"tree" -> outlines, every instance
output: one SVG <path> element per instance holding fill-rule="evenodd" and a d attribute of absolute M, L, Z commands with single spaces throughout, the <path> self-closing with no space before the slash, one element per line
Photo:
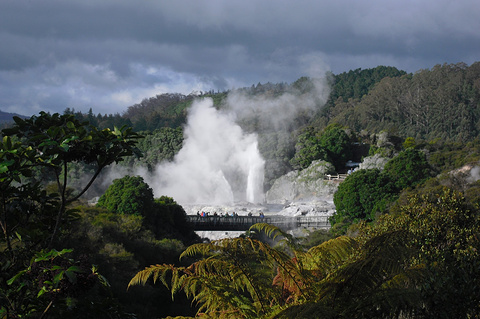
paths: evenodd
<path fill-rule="evenodd" d="M 135 141 L 139 136 L 127 128 L 99 130 L 75 119 L 71 114 L 60 115 L 41 112 L 39 116 L 34 116 L 28 119 L 14 118 L 15 124 L 10 128 L 2 130 L 3 138 L 0 148 L 0 201 L 0 222 L 3 234 L 0 244 L 0 267 L 2 271 L 0 275 L 0 297 L 1 311 L 8 316 L 26 315 L 30 312 L 28 304 L 43 304 L 46 313 L 51 308 L 47 300 L 35 290 L 36 288 L 28 278 L 24 281 L 25 267 L 36 252 L 42 256 L 48 256 L 56 251 L 61 251 L 65 248 L 59 238 L 67 223 L 73 216 L 74 211 L 68 209 L 69 205 L 81 197 L 92 184 L 103 168 L 128 156 L 135 154 L 140 155 L 135 146 Z M 72 162 L 82 162 L 96 166 L 95 172 L 80 191 L 74 192 L 68 188 L 69 181 L 67 171 Z M 46 170 L 54 177 L 57 192 L 47 192 L 45 185 L 33 178 L 33 171 L 38 168 Z M 40 300 L 31 300 L 38 297 Z"/>
<path fill-rule="evenodd" d="M 387 232 L 396 231 L 401 231 L 406 233 L 404 244 L 406 248 L 414 252 L 413 258 L 403 261 L 410 264 L 410 268 L 421 270 L 422 274 L 421 279 L 416 284 L 421 302 L 414 311 L 420 318 L 463 318 L 476 317 L 480 312 L 480 270 L 478 266 L 480 247 L 478 239 L 480 232 L 480 220 L 478 210 L 469 205 L 461 193 L 453 191 L 444 187 L 440 192 L 432 192 L 422 195 L 414 195 L 410 197 L 408 202 L 395 212 L 381 216 L 375 225 L 367 226 L 364 233 L 369 237 L 374 237 Z"/>
<path fill-rule="evenodd" d="M 378 212 L 383 212 L 386 208 L 388 203 L 394 200 L 398 191 L 388 176 L 377 169 L 371 169 L 365 170 L 361 169 L 356 171 L 351 174 L 339 185 L 337 190 L 334 195 L 334 203 L 337 210 L 331 219 L 332 226 L 338 223 L 344 227 L 361 220 L 373 220 Z"/>
<path fill-rule="evenodd" d="M 84 122 L 80 122 L 71 115 L 48 114 L 42 111 L 39 116 L 34 116 L 29 119 L 14 118 L 16 126 L 2 131 L 5 136 L 14 136 L 22 140 L 24 145 L 37 153 L 34 159 L 36 161 L 32 165 L 39 166 L 48 170 L 54 175 L 57 187 L 60 203 L 50 242 L 51 245 L 55 239 L 67 205 L 81 197 L 92 184 L 104 168 L 112 163 L 122 161 L 125 156 L 141 155 L 135 145 L 135 139 L 141 137 L 129 128 L 124 127 L 120 129 L 116 128 L 114 130 L 106 129 L 100 131 Z M 68 165 L 78 161 L 96 165 L 96 170 L 84 187 L 76 194 L 67 194 L 68 178 Z"/>
<path fill-rule="evenodd" d="M 294 168 L 301 169 L 307 168 L 312 162 L 312 161 L 326 157 L 326 152 L 320 147 L 319 137 L 314 128 L 310 126 L 306 128 L 304 132 L 298 136 L 297 142 L 295 146 L 295 154 L 290 162 Z"/>
<path fill-rule="evenodd" d="M 153 209 L 149 210 L 144 213 L 145 219 L 149 229 L 155 234 L 156 238 L 174 238 L 179 239 L 186 245 L 199 241 L 199 237 L 191 226 L 188 225 L 187 220 L 187 215 L 183 207 L 176 202 L 172 197 L 162 196 L 154 200 Z"/>
<path fill-rule="evenodd" d="M 422 182 L 431 175 L 432 170 L 427 160 L 425 155 L 422 151 L 412 148 L 408 148 L 400 153 L 388 162 L 386 164 L 383 171 L 389 176 L 392 181 L 395 181 L 395 184 L 398 189 L 402 189 L 413 186 Z"/>
<path fill-rule="evenodd" d="M 190 266 L 177 266 L 165 264 L 152 265 L 137 273 L 130 282 L 129 287 L 145 283 L 152 277 L 154 282 L 160 281 L 171 290 L 173 296 L 182 289 L 199 307 L 199 315 L 216 318 L 393 318 L 475 318 L 480 312 L 480 271 L 478 267 L 480 222 L 478 212 L 471 209 L 460 194 L 444 189 L 442 193 L 412 197 L 399 213 L 382 215 L 375 224 L 362 223 L 358 229 L 356 237 L 340 236 L 305 250 L 288 234 L 271 225 L 259 224 L 252 226 L 251 231 L 263 231 L 275 241 L 275 247 L 250 237 L 234 238 L 192 245 L 183 252 L 182 257 L 195 258 Z"/>
<path fill-rule="evenodd" d="M 280 285 L 271 285 L 277 266 L 283 268 L 294 286 L 297 282 L 297 289 L 303 290 L 301 283 L 297 281 L 298 269 L 296 264 L 289 255 L 279 249 L 275 249 L 255 239 L 247 237 L 241 238 L 219 240 L 208 243 L 195 244 L 189 247 L 182 253 L 181 258 L 193 258 L 197 257 L 201 258 L 188 267 L 176 267 L 172 265 L 153 265 L 140 272 L 131 280 L 129 287 L 140 284 L 145 284 L 149 278 L 153 277 L 155 281 L 159 280 L 172 291 L 172 297 L 177 291 L 182 290 L 199 305 L 199 311 L 214 317 L 251 318 L 260 318 L 267 314 L 272 312 L 272 305 L 285 304 L 282 300 L 282 289 Z M 277 232 L 283 234 L 280 230 L 270 228 L 270 234 Z M 287 240 L 292 240 L 291 236 L 285 234 Z M 267 225 L 259 225 L 260 229 Z"/>
<path fill-rule="evenodd" d="M 182 314 L 192 313 L 188 302 L 183 303 L 179 300 L 172 301 L 170 294 L 164 287 L 149 287 L 145 289 L 134 289 L 127 292 L 126 288 L 133 274 L 141 267 L 155 263 L 177 263 L 179 256 L 186 246 L 182 242 L 182 238 L 169 238 L 156 236 L 151 230 L 150 223 L 142 215 L 124 214 L 110 212 L 103 208 L 88 206 L 78 206 L 78 218 L 73 221 L 67 234 L 61 237 L 67 247 L 72 247 L 76 256 L 88 256 L 88 261 L 96 266 L 109 283 L 109 289 L 96 289 L 85 295 L 77 302 L 79 310 L 88 311 L 89 309 L 86 303 L 90 302 L 94 305 L 96 310 L 88 314 L 90 318 L 130 318 L 134 316 L 138 318 L 154 318 L 172 315 L 172 308 L 182 307 Z M 118 315 L 114 314 L 113 310 L 117 311 Z"/>
<path fill-rule="evenodd" d="M 192 228 L 187 225 L 186 218 L 186 214 L 182 206 L 177 203 L 172 197 L 162 196 L 154 200 L 153 191 L 141 176 L 127 176 L 114 180 L 112 184 L 100 198 L 96 207 L 104 208 L 111 212 L 118 214 L 136 215 L 144 217 L 146 228 L 152 231 L 156 239 L 171 238 L 179 239 L 186 244 L 191 244 L 199 239 Z"/>
<path fill-rule="evenodd" d="M 105 208 L 110 211 L 122 214 L 145 215 L 147 211 L 152 210 L 154 200 L 153 191 L 148 184 L 144 182 L 143 178 L 139 176 L 131 176 L 127 175 L 119 179 L 115 179 L 105 192 L 99 199 L 97 206 Z"/>
<path fill-rule="evenodd" d="M 327 126 L 321 135 L 319 142 L 322 149 L 326 151 L 326 160 L 334 165 L 337 171 L 338 171 L 344 168 L 347 161 L 352 158 L 351 143 L 350 138 L 342 127 L 336 124 L 331 125 Z"/>
<path fill-rule="evenodd" d="M 152 132 L 145 132 L 144 137 L 139 141 L 137 145 L 144 155 L 140 160 L 136 161 L 134 157 L 122 163 L 126 166 L 132 166 L 142 164 L 147 166 L 152 169 L 163 161 L 171 161 L 182 147 L 183 143 L 183 132 L 180 127 L 175 129 L 167 127 L 163 127 Z"/>
<path fill-rule="evenodd" d="M 307 167 L 315 160 L 321 159 L 329 162 L 333 164 L 337 170 L 342 169 L 347 161 L 352 156 L 350 139 L 342 127 L 333 123 L 323 130 L 321 134 L 317 133 L 314 127 L 308 126 L 303 133 L 299 135 L 298 140 L 295 146 L 296 153 L 290 163 L 296 168 L 303 169 Z"/>
<path fill-rule="evenodd" d="M 213 242 L 193 245 L 185 250 L 181 257 L 198 257 L 191 265 L 178 267 L 166 264 L 152 265 L 137 273 L 130 282 L 129 287 L 145 283 L 152 277 L 154 282 L 159 280 L 171 290 L 173 296 L 182 289 L 199 307 L 198 315 L 203 315 L 214 318 L 310 318 L 314 316 L 318 318 L 382 318 L 409 314 L 419 304 L 418 293 L 411 288 L 414 281 L 406 276 L 410 271 L 403 262 L 411 257 L 411 251 L 404 248 L 404 232 L 392 232 L 361 241 L 343 235 L 325 242 L 306 251 L 297 245 L 294 238 L 273 226 L 265 224 L 257 224 L 251 227 L 251 231 L 263 231 L 278 243 L 274 247 L 250 237 L 218 240 Z"/>

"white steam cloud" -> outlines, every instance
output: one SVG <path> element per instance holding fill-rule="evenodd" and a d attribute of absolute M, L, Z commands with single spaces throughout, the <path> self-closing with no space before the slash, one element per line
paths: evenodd
<path fill-rule="evenodd" d="M 302 112 L 317 111 L 319 106 L 323 106 L 326 102 L 330 93 L 330 89 L 327 76 L 329 69 L 327 65 L 323 62 L 323 57 L 315 54 L 310 54 L 299 57 L 297 61 L 298 67 L 310 79 L 302 84 L 310 86 L 302 92 L 302 88 L 293 88 L 288 92 L 275 96 L 267 93 L 262 95 L 252 96 L 244 94 L 240 91 L 233 91 L 228 96 L 227 106 L 240 118 L 248 118 L 254 116 L 260 125 L 273 126 L 277 131 L 286 129 L 292 123 L 294 118 Z"/>
<path fill-rule="evenodd" d="M 156 196 L 165 195 L 172 197 L 178 202 L 184 204 L 202 203 L 219 204 L 224 204 L 242 201 L 257 203 L 263 202 L 263 188 L 264 162 L 258 150 L 256 134 L 244 134 L 241 128 L 234 121 L 232 114 L 223 113 L 216 110 L 213 106 L 213 100 L 207 99 L 195 101 L 190 109 L 184 133 L 184 144 L 172 163 L 168 163 L 158 166 L 153 176 L 146 176 L 147 182 L 154 190 Z"/>
<path fill-rule="evenodd" d="M 285 93 L 275 97 L 264 94 L 260 97 L 247 95 L 235 90 L 228 95 L 225 111 L 219 111 L 213 107 L 213 101 L 209 98 L 195 101 L 190 109 L 184 133 L 184 144 L 172 163 L 161 163 L 152 174 L 141 174 L 154 191 L 156 197 L 163 195 L 173 197 L 179 204 L 232 204 L 237 202 L 264 203 L 263 187 L 265 162 L 259 153 L 257 135 L 244 133 L 236 121 L 243 119 L 254 118 L 259 125 L 281 130 L 287 127 L 300 112 L 312 111 L 325 104 L 330 91 L 325 75 L 326 70 L 316 57 L 308 57 L 302 60 L 307 66 L 304 70 L 310 78 L 308 90 Z"/>

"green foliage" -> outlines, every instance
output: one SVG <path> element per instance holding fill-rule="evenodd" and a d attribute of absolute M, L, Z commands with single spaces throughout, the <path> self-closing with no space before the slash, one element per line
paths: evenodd
<path fill-rule="evenodd" d="M 71 226 L 71 230 L 64 238 L 65 243 L 74 248 L 77 254 L 89 256 L 89 261 L 95 264 L 109 283 L 111 287 L 109 293 L 96 290 L 95 295 L 97 299 L 110 298 L 112 304 L 118 306 L 117 310 L 123 319 L 129 313 L 139 318 L 150 318 L 174 313 L 175 305 L 172 301 L 169 292 L 161 287 L 149 287 L 143 290 L 134 290 L 127 293 L 125 289 L 133 274 L 139 268 L 160 261 L 164 263 L 176 263 L 185 246 L 179 238 L 159 238 L 150 230 L 150 226 L 143 216 L 137 215 L 121 214 L 110 212 L 102 208 L 79 206 L 79 217 Z M 175 301 L 182 310 L 178 314 L 190 314 L 190 305 L 181 302 L 182 298 Z"/>
<path fill-rule="evenodd" d="M 410 148 L 414 148 L 416 144 L 415 139 L 412 137 L 407 137 L 404 142 L 403 144 L 403 148 L 406 149 Z"/>
<path fill-rule="evenodd" d="M 173 198 L 163 196 L 154 200 L 152 188 L 139 176 L 127 176 L 114 180 L 112 184 L 100 198 L 96 207 L 104 208 L 111 212 L 119 214 L 136 215 L 144 216 L 146 223 L 146 228 L 152 231 L 157 239 L 166 238 L 177 238 L 188 244 L 197 241 L 198 237 L 186 222 L 186 214 L 182 207 L 175 202 Z"/>
<path fill-rule="evenodd" d="M 142 164 L 150 168 L 154 168 L 158 164 L 164 161 L 171 161 L 181 148 L 183 145 L 183 131 L 181 127 L 175 128 L 164 127 L 149 133 L 144 134 L 144 138 L 139 141 L 138 147 L 144 155 L 141 160 Z"/>
<path fill-rule="evenodd" d="M 104 208 L 111 212 L 119 214 L 136 215 L 143 216 L 145 220 L 145 227 L 151 231 L 157 239 L 166 238 L 178 239 L 187 244 L 197 241 L 198 237 L 186 222 L 186 214 L 183 208 L 175 202 L 173 198 L 163 196 L 154 200 L 152 188 L 139 176 L 127 176 L 114 180 L 113 183 L 100 198 L 96 207 Z M 138 224 L 135 223 L 128 227 L 133 227 Z M 104 215 L 99 215 L 98 218 L 102 217 Z"/>
<path fill-rule="evenodd" d="M 370 69 L 358 69 L 345 72 L 335 76 L 334 84 L 331 96 L 331 100 L 334 101 L 341 97 L 345 102 L 352 98 L 360 99 L 370 91 L 374 86 L 377 83 L 382 79 L 386 77 L 398 77 L 406 74 L 406 72 L 397 69 L 393 67 L 380 66 Z"/>
<path fill-rule="evenodd" d="M 395 186 L 399 189 L 402 189 L 413 186 L 422 182 L 432 174 L 432 170 L 427 160 L 425 155 L 422 151 L 410 148 L 400 152 L 400 153 L 388 162 L 386 164 L 384 168 L 384 173 L 388 175 L 391 180 L 395 182 Z"/>
<path fill-rule="evenodd" d="M 65 248 L 60 252 L 54 249 L 47 252 L 45 251 L 37 252 L 27 268 L 18 272 L 18 273 L 7 281 L 7 285 L 13 288 L 17 294 L 22 296 L 26 303 L 23 308 L 13 310 L 9 315 L 13 317 L 16 316 L 44 316 L 55 301 L 57 305 L 57 313 L 62 310 L 62 303 L 58 302 L 63 299 L 65 304 L 73 302 L 72 298 L 79 299 L 95 285 L 99 283 L 106 284 L 104 278 L 97 273 L 95 268 L 90 266 L 85 260 L 77 262 L 65 256 L 73 251 Z"/>
<path fill-rule="evenodd" d="M 349 175 L 339 186 L 334 196 L 334 202 L 336 209 L 336 213 L 332 216 L 331 221 L 332 225 L 347 220 L 347 224 L 363 220 L 373 220 L 377 213 L 383 212 L 386 208 L 389 202 L 394 200 L 398 191 L 391 179 L 385 174 L 376 169 L 369 170 L 358 170 Z"/>
<path fill-rule="evenodd" d="M 166 264 L 152 265 L 137 273 L 130 282 L 129 287 L 146 283 L 150 279 L 160 282 L 171 290 L 173 296 L 183 290 L 199 307 L 198 315 L 215 318 L 311 318 L 382 318 L 413 314 L 415 309 L 422 305 L 421 293 L 414 288 L 424 272 L 407 263 L 416 251 L 404 246 L 407 232 L 395 230 L 357 240 L 351 237 L 343 236 L 324 242 L 305 251 L 295 244 L 295 240 L 274 226 L 259 223 L 251 229 L 262 230 L 273 238 L 279 238 L 288 245 L 272 247 L 252 238 L 235 238 L 193 245 L 186 249 L 181 256 L 197 259 L 189 267 L 178 267 Z"/>
<path fill-rule="evenodd" d="M 312 162 L 312 161 L 326 157 L 326 151 L 321 148 L 319 137 L 317 133 L 313 127 L 307 127 L 303 133 L 298 136 L 297 142 L 295 146 L 295 155 L 290 162 L 294 168 L 303 169 L 309 166 Z"/>
<path fill-rule="evenodd" d="M 302 246 L 308 249 L 315 246 L 320 245 L 320 244 L 329 240 L 332 239 L 332 235 L 328 230 L 320 229 L 321 230 L 317 230 L 309 232 L 308 235 L 299 239 Z"/>
<path fill-rule="evenodd" d="M 354 94 L 352 86 L 347 86 L 344 92 L 337 96 L 334 89 L 332 96 L 329 113 L 325 114 L 327 123 L 336 122 L 359 131 L 363 129 L 372 132 L 388 131 L 404 138 L 409 136 L 419 140 L 432 140 L 438 138 L 444 141 L 453 142 L 463 142 L 470 141 L 477 137 L 480 118 L 477 108 L 480 100 L 480 88 L 476 82 L 480 74 L 480 63 L 477 62 L 468 67 L 465 63 L 437 65 L 430 70 L 421 70 L 413 74 L 391 77 L 384 77 L 370 89 L 366 95 Z M 350 95 L 356 97 L 354 101 L 349 100 Z"/>
<path fill-rule="evenodd" d="M 428 161 L 437 171 L 446 172 L 463 166 L 467 164 L 476 162 L 480 160 L 480 141 L 477 137 L 476 139 L 465 144 L 463 143 L 446 143 L 443 141 L 436 140 L 429 143 L 426 146 L 429 152 Z"/>
<path fill-rule="evenodd" d="M 295 239 L 273 226 L 265 224 L 253 225 L 252 230 L 264 231 L 268 235 L 287 244 L 273 247 L 249 237 L 226 239 L 191 246 L 184 251 L 183 257 L 196 258 L 190 266 L 182 267 L 165 264 L 152 265 L 137 273 L 130 281 L 129 287 L 146 283 L 149 279 L 162 282 L 174 295 L 183 290 L 199 307 L 199 315 L 216 318 L 370 318 L 472 318 L 479 315 L 479 270 L 478 265 L 480 222 L 478 211 L 473 211 L 459 194 L 446 189 L 438 194 L 412 197 L 397 215 L 382 215 L 375 224 L 360 224 L 356 237 L 342 236 L 324 242 L 306 251 L 294 243 Z"/>
<path fill-rule="evenodd" d="M 422 301 L 415 310 L 416 315 L 427 318 L 465 318 L 477 316 L 480 311 L 479 286 L 480 271 L 478 267 L 480 222 L 478 211 L 469 206 L 461 194 L 444 188 L 442 192 L 412 196 L 407 204 L 401 207 L 400 211 L 394 215 L 383 215 L 371 229 L 367 228 L 370 237 L 392 230 L 407 231 L 407 236 L 403 244 L 415 252 L 412 259 L 406 260 L 412 267 L 421 268 L 423 272 L 422 280 L 416 283 Z"/>
<path fill-rule="evenodd" d="M 115 179 L 112 184 L 100 198 L 97 204 L 98 207 L 102 207 L 114 212 L 121 214 L 132 214 L 145 215 L 147 211 L 152 210 L 154 198 L 153 195 L 153 190 L 144 181 L 142 177 L 138 176 L 128 176 L 128 175 L 119 179 Z"/>
<path fill-rule="evenodd" d="M 321 159 L 329 162 L 333 164 L 337 170 L 343 169 L 346 161 L 352 157 L 351 146 L 351 142 L 349 137 L 344 130 L 344 129 L 337 125 L 330 125 L 319 135 L 316 131 L 314 127 L 307 127 L 303 133 L 299 135 L 295 147 L 296 150 L 295 155 L 291 161 L 292 166 L 299 169 L 303 169 L 307 167 L 315 160 Z"/>
<path fill-rule="evenodd" d="M 334 165 L 337 171 L 338 171 L 344 168 L 347 161 L 352 157 L 350 137 L 347 134 L 343 128 L 336 124 L 332 124 L 325 129 L 321 135 L 320 140 L 320 145 L 322 149 L 326 151 L 326 160 Z"/>
<path fill-rule="evenodd" d="M 186 213 L 181 205 L 175 202 L 173 198 L 165 196 L 162 196 L 155 200 L 152 211 L 151 209 L 145 213 L 145 220 L 147 221 L 149 229 L 152 230 L 157 238 L 176 238 L 187 244 L 195 242 L 199 240 L 199 238 L 188 224 L 186 220 Z"/>
<path fill-rule="evenodd" d="M 334 196 L 334 201 L 336 209 L 336 213 L 331 217 L 332 231 L 337 234 L 343 234 L 350 225 L 364 219 L 368 221 L 374 220 L 377 214 L 384 213 L 392 202 L 396 200 L 400 191 L 406 188 L 415 186 L 425 181 L 432 174 L 432 170 L 423 152 L 412 148 L 409 148 L 401 152 L 387 163 L 381 173 L 378 169 L 370 170 L 358 170 L 348 176 L 339 186 Z"/>
<path fill-rule="evenodd" d="M 39 311 L 60 314 L 65 307 L 74 307 L 72 303 L 80 283 L 81 273 L 74 260 L 62 259 L 65 247 L 62 238 L 71 222 L 78 217 L 76 211 L 68 207 L 86 192 L 103 168 L 128 156 L 139 154 L 134 142 L 139 136 L 128 128 L 99 130 L 77 120 L 71 115 L 48 114 L 42 111 L 39 115 L 26 119 L 14 118 L 15 124 L 9 128 L 2 130 L 3 137 L 0 147 L 0 224 L 3 235 L 0 239 L 0 302 L 2 313 L 9 317 L 25 316 L 31 313 L 40 314 Z M 71 192 L 67 171 L 73 162 L 80 162 L 96 165 L 95 171 L 78 192 Z M 41 182 L 35 180 L 34 171 L 40 167 L 55 178 L 55 192 L 48 191 Z M 35 266 L 39 273 L 46 278 L 40 280 L 33 272 Z M 62 290 L 65 284 L 74 288 Z M 41 260 L 39 256 L 32 258 L 37 252 L 43 256 Z M 25 270 L 25 266 L 30 264 L 31 270 Z M 48 300 L 43 296 L 55 296 Z M 58 264 L 52 264 L 54 260 L 58 260 Z M 56 296 L 61 292 L 62 298 Z"/>
<path fill-rule="evenodd" d="M 172 296 L 181 289 L 199 305 L 199 311 L 211 316 L 241 318 L 258 318 L 271 311 L 271 304 L 279 304 L 282 297 L 280 287 L 271 285 L 274 275 L 275 265 L 279 265 L 294 283 L 296 279 L 297 264 L 286 254 L 260 242 L 249 238 L 237 238 L 192 245 L 183 252 L 182 257 L 192 258 L 196 256 L 202 258 L 188 267 L 176 267 L 164 264 L 151 266 L 140 272 L 131 280 L 129 287 L 140 284 L 145 284 L 150 277 L 155 281 L 159 280 L 172 291 Z M 274 268 L 266 269 L 262 266 L 269 266 Z M 302 286 L 297 286 L 299 290 L 303 290 Z"/>

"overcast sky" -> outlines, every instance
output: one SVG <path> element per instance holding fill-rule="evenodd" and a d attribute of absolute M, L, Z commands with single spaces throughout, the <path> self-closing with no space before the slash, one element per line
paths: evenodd
<path fill-rule="evenodd" d="M 42 110 L 61 113 L 68 107 L 86 113 L 91 107 L 95 114 L 123 113 L 128 107 L 146 98 L 167 92 L 188 94 L 194 91 L 222 90 L 269 82 L 292 82 L 302 76 L 320 74 L 328 70 L 336 74 L 353 69 L 375 67 L 379 65 L 393 66 L 409 72 L 430 68 L 437 64 L 464 62 L 469 65 L 480 60 L 480 0 L 287 0 L 18 0 L 0 0 L 0 110 L 32 116 Z"/>

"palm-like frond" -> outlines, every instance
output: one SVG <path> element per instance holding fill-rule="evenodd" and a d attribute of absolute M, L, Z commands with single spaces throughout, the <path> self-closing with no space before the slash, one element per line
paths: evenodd
<path fill-rule="evenodd" d="M 317 246 L 310 248 L 304 256 L 304 261 L 305 267 L 314 272 L 317 277 L 323 278 L 330 273 L 336 270 L 341 266 L 358 251 L 359 245 L 357 241 L 354 238 L 346 236 L 341 236 L 327 241 Z"/>
<path fill-rule="evenodd" d="M 404 305 L 410 304 L 410 309 L 414 308 L 417 298 L 412 298 L 415 294 L 413 289 L 414 283 L 421 273 L 421 268 L 412 269 L 407 262 L 414 253 L 406 244 L 406 232 L 400 231 L 393 231 L 376 236 L 367 241 L 354 261 L 346 264 L 330 275 L 326 281 L 322 283 L 318 299 L 334 304 L 341 305 L 344 311 L 354 311 L 358 313 L 361 309 L 370 311 L 374 309 L 382 309 L 409 308 Z M 393 306 L 394 302 L 398 303 L 397 307 Z"/>
<path fill-rule="evenodd" d="M 132 279 L 129 285 L 144 284 L 152 277 L 155 283 L 159 278 L 172 292 L 172 296 L 182 289 L 187 296 L 199 305 L 199 311 L 221 314 L 225 316 L 257 318 L 259 314 L 267 312 L 268 305 L 274 296 L 271 286 L 273 271 L 265 273 L 263 265 L 266 261 L 266 255 L 259 247 L 259 242 L 249 238 L 236 238 L 234 239 L 224 239 L 208 243 L 196 244 L 189 247 L 182 253 L 181 258 L 190 257 L 201 257 L 201 259 L 193 263 L 188 267 L 175 267 L 171 265 L 157 265 L 151 266 L 140 272 Z"/>
<path fill-rule="evenodd" d="M 410 249 L 406 243 L 408 234 L 402 231 L 393 231 L 372 237 L 362 245 L 354 239 L 347 237 L 339 237 L 312 248 L 303 256 L 305 268 L 311 271 L 312 275 L 310 284 L 315 290 L 315 297 L 308 299 L 306 303 L 298 304 L 280 313 L 276 318 L 308 318 L 312 317 L 333 318 L 388 318 L 401 315 L 407 318 L 415 309 L 419 309 L 419 296 L 415 285 L 422 277 L 424 272 L 421 266 L 412 267 L 409 263 L 415 252 Z M 304 277 L 305 282 L 309 279 Z"/>
<path fill-rule="evenodd" d="M 279 264 L 276 277 L 274 279 L 273 284 L 282 287 L 284 291 L 284 300 L 287 302 L 296 302 L 300 300 L 310 300 L 315 298 L 318 282 L 324 280 L 328 274 L 332 273 L 345 264 L 352 256 L 358 248 L 358 243 L 352 238 L 346 236 L 342 236 L 323 243 L 317 246 L 312 248 L 306 253 L 299 251 L 296 252 L 296 257 L 287 260 L 274 251 L 268 254 L 277 259 L 284 259 Z"/>
<path fill-rule="evenodd" d="M 127 289 L 135 285 L 145 285 L 150 278 L 152 278 L 154 283 L 155 283 L 159 280 L 168 288 L 172 290 L 172 298 L 175 293 L 181 287 L 182 281 L 182 277 L 189 274 L 189 271 L 184 267 L 177 267 L 173 265 L 169 264 L 155 264 L 157 265 L 152 265 L 137 273 L 130 281 L 127 287 Z M 168 281 L 167 277 L 171 278 Z"/>
<path fill-rule="evenodd" d="M 266 223 L 258 223 L 251 226 L 250 229 L 255 231 L 264 232 L 266 235 L 275 240 L 278 240 L 279 244 L 282 244 L 286 246 L 293 252 L 300 251 L 300 247 L 298 244 L 296 238 L 276 226 Z"/>

